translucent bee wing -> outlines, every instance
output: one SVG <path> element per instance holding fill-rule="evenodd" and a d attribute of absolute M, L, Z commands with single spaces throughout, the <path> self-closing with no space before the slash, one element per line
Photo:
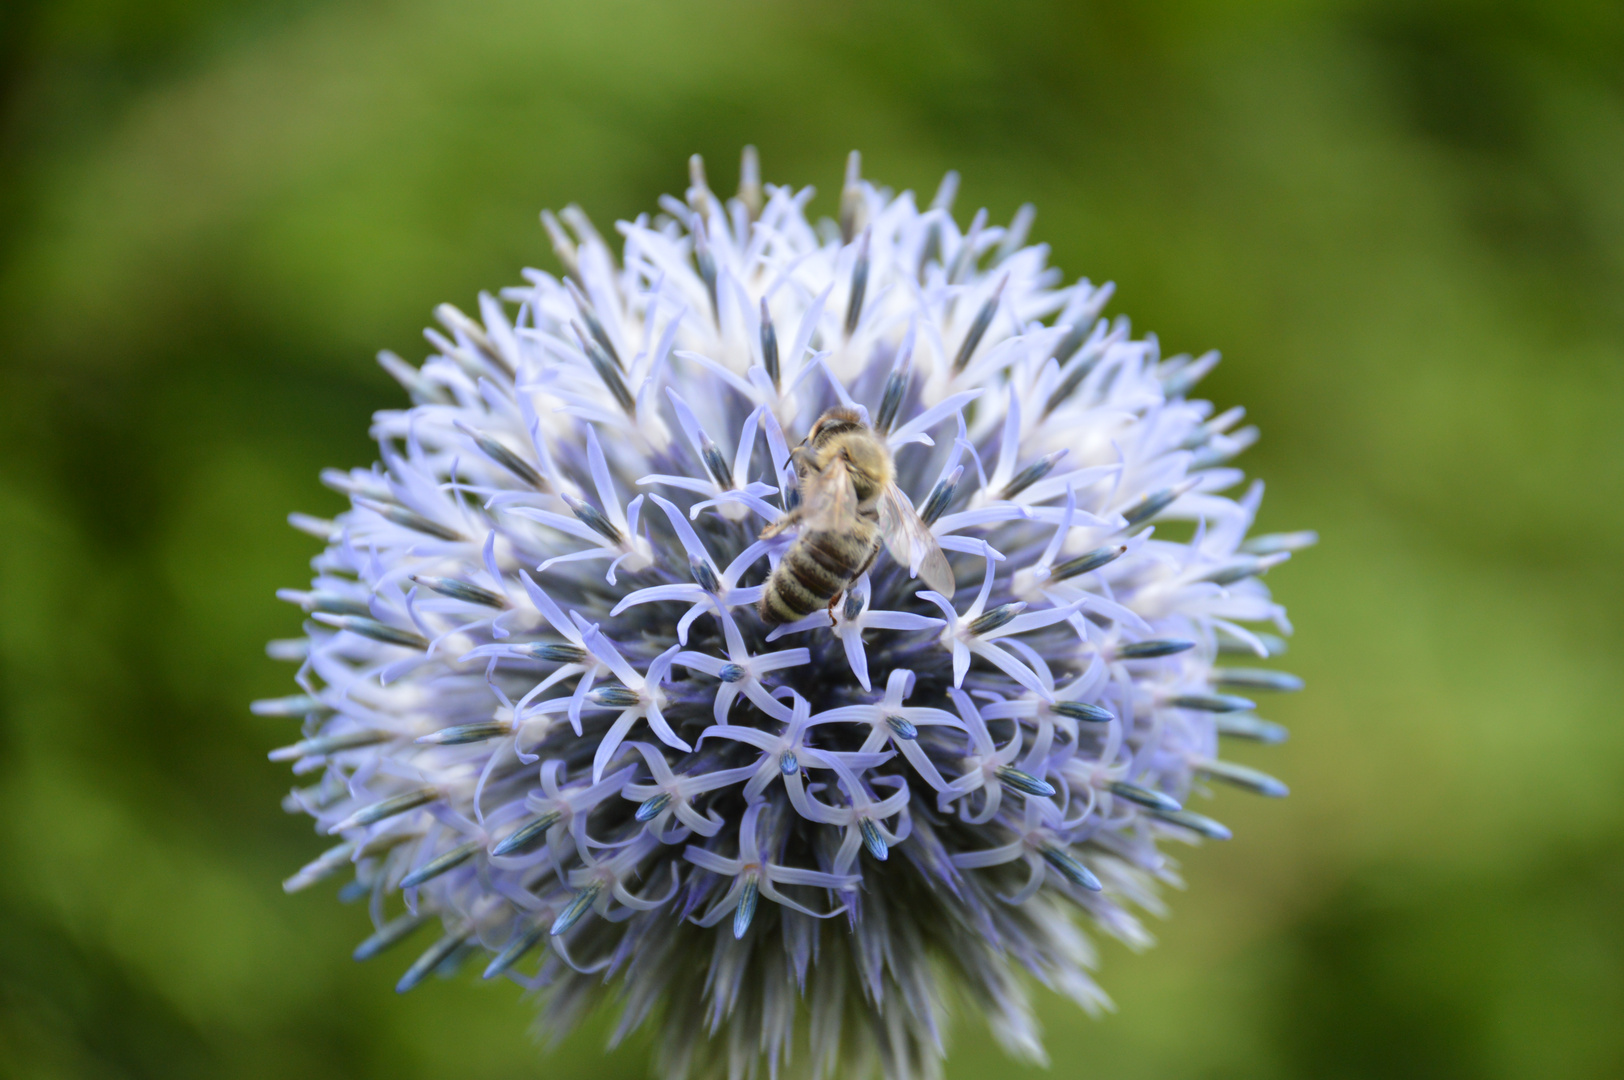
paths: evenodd
<path fill-rule="evenodd" d="M 835 531 L 848 529 L 857 516 L 857 500 L 849 471 L 840 462 L 836 461 L 820 471 L 808 473 L 801 487 L 800 523 L 805 527 L 821 530 Z"/>
<path fill-rule="evenodd" d="M 930 530 L 914 510 L 906 495 L 893 484 L 887 484 L 882 490 L 877 503 L 879 526 L 886 548 L 895 560 L 913 572 L 916 565 L 918 575 L 926 587 L 951 598 L 956 588 L 955 576 L 949 563 Z"/>

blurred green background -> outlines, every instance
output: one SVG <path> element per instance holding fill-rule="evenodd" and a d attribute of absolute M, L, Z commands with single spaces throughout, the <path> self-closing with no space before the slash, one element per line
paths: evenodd
<path fill-rule="evenodd" d="M 577 200 L 604 226 L 685 185 L 684 157 L 699 150 L 723 188 L 746 141 L 760 146 L 768 179 L 817 184 L 829 213 L 847 149 L 862 148 L 868 176 L 929 193 L 947 167 L 963 171 L 960 212 L 1038 204 L 1037 233 L 1068 273 L 1119 282 L 1116 306 L 1175 351 L 1221 347 L 1228 359 L 1203 389 L 1222 406 L 1245 403 L 1266 439 L 1243 461 L 1270 482 L 1263 527 L 1320 529 L 1324 543 L 1270 577 L 1301 631 L 1288 658 L 1310 689 L 1268 711 L 1295 731 L 1286 747 L 1241 754 L 1293 784 L 1285 804 L 1224 793 L 1212 809 L 1238 837 L 1193 853 L 1159 948 L 1142 957 L 1108 946 L 1102 978 L 1121 1010 L 1098 1023 L 1044 999 L 1055 1078 L 1617 1077 L 1624 1074 L 1624 663 L 1624 626 L 1624 6 L 1591 0 L 1109 3 L 544 3 L 537 0 L 12 0 L 0 13 L 0 1074 L 22 1077 L 643 1077 L 645 1044 L 601 1056 L 602 1022 L 541 1057 L 517 991 L 464 978 L 393 995 L 406 955 L 351 964 L 367 916 L 323 888 L 286 898 L 278 883 L 321 843 L 277 805 L 291 778 L 264 753 L 292 738 L 287 721 L 249 716 L 246 701 L 287 692 L 290 669 L 263 658 L 263 640 L 296 632 L 298 614 L 271 593 L 304 582 L 313 543 L 282 524 L 288 510 L 336 511 L 317 469 L 371 461 L 367 417 L 402 396 L 371 360 L 382 346 L 419 358 L 429 310 L 552 263 L 535 212 Z M 959 1026 L 950 1077 L 1020 1076 L 971 1022 Z"/>

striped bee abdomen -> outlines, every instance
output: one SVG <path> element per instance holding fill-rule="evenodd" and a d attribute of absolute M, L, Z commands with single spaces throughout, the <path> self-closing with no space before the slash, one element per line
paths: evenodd
<path fill-rule="evenodd" d="M 790 546 L 769 579 L 757 607 L 763 620 L 770 625 L 794 622 L 825 607 L 848 587 L 873 561 L 879 549 L 880 538 L 876 529 L 869 527 L 840 532 L 822 530 L 804 533 Z"/>

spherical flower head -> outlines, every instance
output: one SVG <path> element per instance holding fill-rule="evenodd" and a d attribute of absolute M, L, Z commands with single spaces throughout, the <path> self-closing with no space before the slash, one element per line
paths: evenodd
<path fill-rule="evenodd" d="M 544 1028 L 560 1033 L 603 1000 L 620 1004 L 620 1034 L 651 1023 L 666 1076 L 770 1074 L 936 1076 L 948 1001 L 962 997 L 1016 1054 L 1043 1056 L 1028 996 L 1033 979 L 1096 1011 L 1109 1003 L 1093 980 L 1092 932 L 1148 943 L 1136 911 L 1159 911 L 1158 885 L 1178 880 L 1161 842 L 1227 838 L 1224 826 L 1184 807 L 1211 780 L 1282 796 L 1279 781 L 1220 758 L 1220 737 L 1283 738 L 1244 695 L 1296 687 L 1293 677 L 1265 667 L 1217 666 L 1224 652 L 1271 656 L 1290 627 L 1258 577 L 1313 534 L 1246 537 L 1262 492 L 1228 463 L 1256 434 L 1188 393 L 1217 356 L 1167 358 L 1104 311 L 1113 287 L 1063 281 L 1026 237 L 1030 207 L 1005 227 L 954 218 L 952 173 L 928 207 L 865 182 L 852 155 L 836 221 L 807 221 L 808 190 L 764 185 L 747 150 L 737 198 L 715 196 L 696 157 L 685 198 L 619 226 L 618 255 L 577 208 L 542 216 L 563 274 L 525 271 L 525 284 L 480 297 L 478 318 L 443 305 L 422 367 L 381 355 L 413 404 L 375 417 L 381 464 L 324 477 L 352 503 L 336 520 L 291 519 L 326 542 L 310 588 L 281 594 L 308 613 L 304 639 L 272 643 L 272 655 L 299 661 L 299 694 L 255 707 L 304 719 L 302 738 L 271 755 L 311 777 L 286 800 L 335 844 L 286 882 L 290 891 L 347 870 L 346 895 L 368 898 L 377 929 L 355 952 L 365 959 L 432 923 L 441 934 L 404 972 L 399 990 L 467 961 L 540 992 Z"/>

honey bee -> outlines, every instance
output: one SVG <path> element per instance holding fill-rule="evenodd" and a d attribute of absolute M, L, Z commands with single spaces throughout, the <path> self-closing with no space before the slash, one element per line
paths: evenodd
<path fill-rule="evenodd" d="M 904 493 L 894 484 L 895 466 L 886 441 L 849 408 L 830 408 L 814 423 L 804 442 L 791 453 L 799 476 L 799 504 L 761 532 L 763 539 L 797 526 L 800 533 L 771 574 L 758 604 L 759 615 L 769 626 L 794 622 L 826 606 L 831 613 L 843 593 L 873 564 L 882 544 L 903 567 L 917 565 L 924 586 L 951 597 L 956 581 L 949 562 Z"/>

